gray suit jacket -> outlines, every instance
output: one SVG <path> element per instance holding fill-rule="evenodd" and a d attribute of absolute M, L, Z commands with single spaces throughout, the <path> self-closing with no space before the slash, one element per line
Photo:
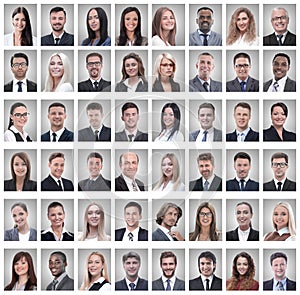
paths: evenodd
<path fill-rule="evenodd" d="M 67 275 L 62 279 L 62 280 L 57 286 L 55 290 L 74 290 L 74 280 Z M 52 286 L 52 281 L 46 288 L 47 291 L 51 290 Z"/>
<path fill-rule="evenodd" d="M 293 80 L 288 77 L 287 78 L 283 92 L 296 92 L 296 81 Z M 263 91 L 266 92 L 267 92 L 273 80 L 271 79 L 264 83 L 263 87 Z"/>
<path fill-rule="evenodd" d="M 209 38 L 208 39 L 208 46 L 222 46 L 222 35 L 213 31 L 211 31 L 211 34 Z M 199 34 L 197 30 L 189 35 L 189 46 L 203 46 L 203 44 Z"/>
<path fill-rule="evenodd" d="M 148 134 L 142 132 L 138 130 L 137 129 L 136 138 L 135 136 L 134 141 L 148 141 Z M 128 141 L 128 140 L 125 130 L 122 131 L 115 134 L 115 141 Z"/>
<path fill-rule="evenodd" d="M 221 130 L 214 128 L 214 132 L 213 141 L 222 141 L 222 130 Z M 200 130 L 196 130 L 198 131 L 195 131 L 189 134 L 189 141 L 196 141 L 197 138 L 200 132 Z"/>
<path fill-rule="evenodd" d="M 192 92 L 206 92 L 205 88 L 204 87 L 199 79 L 196 74 L 196 76 L 193 79 L 189 80 L 189 91 Z M 210 92 L 222 92 L 222 84 L 221 82 L 210 79 Z"/>
<path fill-rule="evenodd" d="M 229 92 L 242 92 L 240 82 L 239 84 L 238 78 L 234 78 L 236 79 L 226 82 L 226 91 Z M 246 88 L 245 92 L 259 92 L 259 81 L 249 76 L 247 81 Z"/>
<path fill-rule="evenodd" d="M 166 235 L 160 228 L 157 228 L 154 232 L 153 230 L 152 237 L 152 241 L 171 241 Z M 176 240 L 177 242 L 177 239 L 173 238 L 175 242 Z"/>
<path fill-rule="evenodd" d="M 12 228 L 14 229 L 5 230 L 4 241 L 19 241 L 19 233 L 17 229 L 18 228 Z M 29 242 L 30 241 L 36 241 L 37 239 L 37 233 L 36 229 L 30 228 Z"/>
<path fill-rule="evenodd" d="M 161 290 L 165 291 L 165 288 L 163 284 L 162 277 L 161 277 L 158 279 L 153 281 L 152 284 L 152 290 Z M 184 291 L 185 289 L 185 283 L 184 281 L 179 279 L 176 277 L 174 286 L 173 290 L 180 290 Z"/>

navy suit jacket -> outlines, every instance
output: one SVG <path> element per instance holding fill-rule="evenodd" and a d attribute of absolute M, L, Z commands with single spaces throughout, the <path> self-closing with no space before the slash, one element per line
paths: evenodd
<path fill-rule="evenodd" d="M 97 89 L 95 89 L 90 79 L 78 83 L 78 92 L 110 92 L 111 90 L 111 82 L 109 81 L 107 81 L 102 78 L 101 78 L 98 85 Z"/>
<path fill-rule="evenodd" d="M 111 181 L 104 178 L 103 177 L 102 175 L 99 175 L 97 179 L 94 181 L 90 182 L 90 178 L 79 181 L 78 186 L 78 191 L 110 191 L 111 189 Z"/>
<path fill-rule="evenodd" d="M 115 191 L 129 191 L 129 188 L 128 188 L 126 183 L 122 175 L 119 175 L 115 180 Z M 135 181 L 137 184 L 140 190 L 141 191 L 145 191 L 145 188 L 144 183 L 137 179 L 135 179 Z"/>
<path fill-rule="evenodd" d="M 263 130 L 263 141 L 296 141 L 296 134 L 293 132 L 288 131 L 284 129 L 283 130 L 282 134 L 283 140 L 280 138 L 276 130 L 273 126 L 270 126 L 270 128 Z"/>
<path fill-rule="evenodd" d="M 59 41 L 58 47 L 59 46 L 73 46 L 74 44 L 74 35 L 66 32 L 64 32 L 64 33 Z M 44 46 L 53 46 L 55 45 L 53 36 L 54 35 L 50 34 L 41 37 L 41 45 Z"/>
<path fill-rule="evenodd" d="M 229 241 L 239 241 L 238 230 L 238 228 L 235 228 L 237 229 L 227 232 L 226 233 L 226 240 Z M 255 230 L 252 228 L 250 228 L 250 230 L 247 241 L 259 241 L 259 231 Z"/>
<path fill-rule="evenodd" d="M 287 278 L 287 282 L 286 280 L 287 286 L 287 291 L 295 291 L 296 289 L 296 282 L 291 280 Z M 267 291 L 269 290 L 273 290 L 273 279 L 266 281 L 263 282 L 263 288 L 264 292 L 266 289 Z"/>
<path fill-rule="evenodd" d="M 222 35 L 213 31 L 212 30 L 210 36 L 208 39 L 208 46 L 222 46 Z M 203 46 L 203 44 L 198 31 L 195 31 L 189 35 L 189 46 Z"/>
<path fill-rule="evenodd" d="M 266 46 L 279 46 L 279 45 L 275 32 L 271 34 L 263 37 L 263 45 Z M 296 46 L 296 35 L 288 31 L 285 37 L 283 44 L 283 46 Z"/>
<path fill-rule="evenodd" d="M 288 179 L 286 179 L 282 188 L 282 191 L 296 191 L 296 182 L 292 181 Z M 266 191 L 277 191 L 277 189 L 274 180 L 272 180 L 268 182 L 263 184 L 263 190 Z"/>
<path fill-rule="evenodd" d="M 220 130 L 216 128 L 214 128 L 214 132 L 213 141 L 222 141 L 222 130 Z M 200 132 L 200 130 L 196 130 L 196 131 L 190 133 L 189 136 L 189 141 L 196 141 L 197 138 Z"/>
<path fill-rule="evenodd" d="M 59 187 L 54 179 L 49 175 L 41 182 L 41 190 L 44 191 L 60 191 Z M 62 179 L 64 191 L 74 191 L 74 187 L 72 181 L 69 180 L 64 178 L 60 178 Z"/>
<path fill-rule="evenodd" d="M 59 142 L 64 141 L 73 141 L 74 139 L 74 135 L 72 131 L 69 131 L 66 127 L 62 134 L 58 140 Z M 47 132 L 41 135 L 41 141 L 46 141 L 50 142 L 51 141 L 50 138 L 50 131 Z"/>
<path fill-rule="evenodd" d="M 197 76 L 196 75 L 193 79 L 189 80 L 189 91 L 192 92 L 207 92 L 201 82 Z M 222 92 L 222 84 L 221 82 L 210 79 L 210 92 Z"/>
<path fill-rule="evenodd" d="M 95 135 L 92 130 L 91 127 L 87 127 L 78 131 L 78 141 L 95 141 Z M 99 140 L 102 141 L 111 141 L 111 128 L 107 127 L 103 125 L 101 131 L 99 135 Z"/>
<path fill-rule="evenodd" d="M 190 280 L 189 281 L 189 290 L 200 290 L 204 291 L 205 290 L 203 284 L 201 277 L 201 276 L 198 277 L 194 279 Z M 214 275 L 213 274 L 213 278 L 210 289 L 208 290 L 222 290 L 222 279 L 217 277 Z"/>
<path fill-rule="evenodd" d="M 161 290 L 165 291 L 165 288 L 163 284 L 162 277 L 161 277 L 158 279 L 153 281 L 152 284 L 152 290 Z M 174 291 L 177 290 L 184 291 L 185 289 L 185 281 L 181 280 L 176 277 L 175 282 L 173 289 Z"/>
<path fill-rule="evenodd" d="M 135 137 L 133 141 L 148 141 L 148 134 L 146 133 L 144 133 L 138 130 Z M 115 141 L 128 141 L 128 138 L 126 134 L 125 130 L 122 131 L 115 134 Z"/>
<path fill-rule="evenodd" d="M 74 290 L 74 280 L 67 275 L 66 275 L 58 285 L 57 284 L 56 290 Z M 52 283 L 50 283 L 46 288 L 46 290 L 51 290 L 52 286 Z"/>
<path fill-rule="evenodd" d="M 136 288 L 135 287 L 134 291 L 143 290 L 148 290 L 148 281 L 144 279 L 140 278 L 138 278 L 138 280 Z M 116 282 L 115 285 L 115 290 L 118 291 L 129 291 L 128 286 L 127 286 L 125 278 L 121 280 Z"/>
<path fill-rule="evenodd" d="M 234 179 L 228 180 L 226 182 L 226 190 L 229 191 L 240 191 L 240 189 L 239 182 L 238 182 L 235 177 Z M 259 191 L 259 183 L 250 179 L 246 182 L 245 191 Z"/>
<path fill-rule="evenodd" d="M 226 91 L 229 92 L 242 92 L 240 82 L 239 84 L 238 78 L 234 78 L 236 79 L 226 82 Z M 247 81 L 246 88 L 245 92 L 259 92 L 259 81 L 249 76 Z"/>
<path fill-rule="evenodd" d="M 139 226 L 138 237 L 138 241 L 148 241 L 148 230 L 144 229 L 140 227 Z M 115 240 L 118 241 L 122 241 L 124 234 L 126 230 L 126 228 L 115 229 Z"/>
<path fill-rule="evenodd" d="M 37 84 L 34 82 L 27 79 L 26 78 L 27 88 L 27 92 L 37 92 Z M 4 92 L 12 92 L 13 90 L 13 81 L 10 82 L 4 85 Z"/>
<path fill-rule="evenodd" d="M 296 92 L 296 81 L 293 80 L 288 77 L 287 78 L 283 92 Z M 270 80 L 269 80 L 263 84 L 263 91 L 266 92 L 267 92 L 269 88 L 273 81 L 271 78 Z"/>
<path fill-rule="evenodd" d="M 244 141 L 259 141 L 259 133 L 255 131 L 250 128 L 250 129 Z M 237 135 L 235 130 L 234 132 L 226 134 L 226 141 L 237 141 Z"/>
<path fill-rule="evenodd" d="M 207 191 L 222 191 L 222 179 L 219 177 L 215 175 L 212 182 L 209 187 L 209 190 Z M 203 191 L 203 177 L 201 177 L 198 179 L 190 182 L 189 186 L 189 190 L 192 191 Z"/>

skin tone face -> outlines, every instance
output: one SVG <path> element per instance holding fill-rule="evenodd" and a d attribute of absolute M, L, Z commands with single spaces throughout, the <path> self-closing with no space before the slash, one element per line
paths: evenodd
<path fill-rule="evenodd" d="M 236 129 L 241 132 L 242 131 L 246 130 L 249 126 L 249 122 L 251 118 L 251 114 L 249 109 L 248 108 L 244 108 L 240 106 L 239 106 L 235 109 L 234 113 L 234 117 L 236 125 Z"/>
<path fill-rule="evenodd" d="M 99 225 L 101 218 L 101 211 L 97 205 L 91 205 L 88 210 L 87 213 L 87 220 L 89 225 L 93 227 L 97 227 Z"/>
<path fill-rule="evenodd" d="M 196 22 L 198 24 L 200 31 L 204 33 L 208 33 L 210 30 L 214 22 L 213 16 L 211 11 L 210 10 L 206 10 L 202 9 L 204 10 L 200 10 L 197 15 Z"/>
<path fill-rule="evenodd" d="M 14 76 L 17 80 L 21 80 L 25 79 L 28 68 L 27 63 L 25 59 L 26 58 L 20 57 L 16 57 L 18 58 L 13 58 L 13 60 L 12 65 L 17 64 L 21 65 L 16 67 L 12 66 L 11 69 L 11 70 Z"/>
<path fill-rule="evenodd" d="M 282 257 L 277 257 L 279 258 L 275 258 L 272 262 L 272 270 L 274 274 L 274 278 L 278 281 L 282 281 L 285 277 L 286 272 L 287 268 L 287 264 L 285 259 Z"/>
<path fill-rule="evenodd" d="M 209 277 L 212 275 L 216 266 L 216 264 L 214 264 L 212 260 L 208 258 L 203 257 L 201 258 L 200 259 L 200 263 L 199 270 L 202 275 L 208 278 Z"/>
<path fill-rule="evenodd" d="M 99 255 L 94 254 L 92 255 L 91 255 L 88 261 L 88 271 L 92 278 L 96 278 L 100 277 L 103 269 L 103 264 L 101 259 Z"/>
<path fill-rule="evenodd" d="M 65 217 L 65 214 L 62 207 L 58 206 L 56 207 L 49 208 L 48 215 L 48 220 L 50 221 L 51 225 L 52 228 L 56 228 L 61 227 L 62 229 Z"/>
<path fill-rule="evenodd" d="M 18 206 L 17 206 L 13 208 L 11 212 L 15 225 L 17 225 L 19 229 L 21 226 L 21 228 L 27 225 L 27 222 L 28 212 L 25 211 L 22 207 Z"/>
<path fill-rule="evenodd" d="M 249 24 L 249 19 L 248 15 L 244 12 L 241 12 L 238 16 L 237 18 L 236 25 L 238 29 L 242 35 L 247 31 Z"/>
<path fill-rule="evenodd" d="M 204 177 L 206 180 L 213 176 L 214 170 L 214 166 L 213 166 L 211 161 L 209 160 L 200 160 L 198 163 L 198 165 L 199 171 L 203 178 Z"/>
<path fill-rule="evenodd" d="M 167 10 L 163 12 L 161 20 L 161 27 L 163 31 L 163 33 L 169 33 L 169 31 L 173 30 L 175 25 L 175 20 L 174 16 L 171 11 Z"/>
<path fill-rule="evenodd" d="M 61 34 L 61 33 L 64 29 L 64 26 L 66 22 L 66 18 L 64 12 L 62 11 L 58 11 L 60 12 L 52 12 L 50 15 L 50 24 L 54 33 L 57 33 L 57 36 Z"/>
<path fill-rule="evenodd" d="M 212 70 L 213 72 L 214 66 L 214 61 L 212 57 L 208 55 L 201 55 L 198 60 L 198 62 L 196 65 L 196 67 L 198 71 L 198 75 L 202 80 L 207 81 L 209 80 Z"/>
<path fill-rule="evenodd" d="M 99 129 L 101 127 L 102 123 L 103 115 L 100 110 L 94 109 L 89 109 L 91 110 L 87 110 L 87 114 L 90 125 L 95 129 Z"/>
<path fill-rule="evenodd" d="M 50 173 L 55 177 L 59 179 L 60 179 L 62 174 L 63 174 L 64 170 L 64 158 L 59 157 L 52 159 L 51 163 L 48 163 L 48 167 L 50 168 Z"/>
<path fill-rule="evenodd" d="M 100 21 L 97 11 L 94 9 L 93 9 L 89 12 L 88 19 L 88 23 L 92 31 L 100 31 Z"/>
<path fill-rule="evenodd" d="M 284 111 L 280 106 L 276 106 L 275 108 L 274 106 L 271 116 L 272 123 L 275 128 L 283 128 L 284 125 L 286 120 L 286 115 Z"/>
<path fill-rule="evenodd" d="M 273 222 L 275 225 L 277 230 L 279 230 L 285 227 L 288 227 L 288 223 L 289 215 L 288 211 L 285 207 L 281 206 L 278 206 L 274 209 L 273 214 Z"/>
<path fill-rule="evenodd" d="M 125 13 L 124 21 L 125 27 L 127 32 L 134 32 L 138 24 L 138 16 L 136 12 L 134 11 L 132 11 L 126 14 Z"/>
<path fill-rule="evenodd" d="M 90 78 L 94 80 L 99 80 L 101 77 L 102 67 L 102 63 L 99 57 L 97 56 L 91 56 L 90 58 L 89 56 L 86 67 L 88 71 L 89 75 Z"/>
<path fill-rule="evenodd" d="M 133 281 L 138 277 L 138 273 L 140 268 L 140 264 L 138 260 L 136 258 L 132 257 L 130 258 L 128 258 L 123 265 L 123 267 L 125 271 L 127 279 L 131 280 L 129 281 Z"/>
<path fill-rule="evenodd" d="M 63 128 L 64 126 L 64 122 L 66 118 L 66 115 L 65 110 L 63 107 L 59 106 L 54 106 L 56 107 L 51 107 L 48 113 L 48 117 L 52 131 L 57 131 Z"/>
<path fill-rule="evenodd" d="M 162 165 L 161 166 L 163 175 L 169 180 L 171 180 L 173 176 L 173 172 L 174 166 L 171 160 L 172 159 L 166 158 L 162 161 Z"/>
<path fill-rule="evenodd" d="M 175 122 L 175 118 L 174 113 L 172 108 L 168 107 L 164 109 L 163 114 L 163 121 L 166 129 L 170 129 L 174 126 Z"/>
<path fill-rule="evenodd" d="M 214 111 L 210 108 L 201 108 L 198 113 L 198 120 L 202 129 L 206 130 L 210 129 L 213 125 L 213 123 L 215 119 Z"/>
<path fill-rule="evenodd" d="M 275 80 L 277 81 L 286 76 L 288 71 L 289 71 L 290 67 L 289 63 L 287 58 L 283 56 L 277 56 L 274 60 L 272 64 L 273 68 L 273 72 Z"/>
<path fill-rule="evenodd" d="M 121 118 L 125 125 L 125 129 L 130 130 L 134 130 L 137 128 L 137 124 L 139 119 L 139 114 L 136 108 L 129 108 L 124 111 L 122 116 Z"/>
<path fill-rule="evenodd" d="M 236 174 L 238 178 L 243 179 L 247 178 L 248 175 L 251 168 L 251 165 L 248 159 L 237 158 L 235 162 L 234 163 L 234 169 L 236 170 Z"/>
<path fill-rule="evenodd" d="M 26 176 L 27 172 L 27 167 L 25 161 L 23 161 L 20 157 L 16 156 L 14 159 L 13 164 L 14 173 L 15 173 L 17 178 L 24 178 Z"/>
<path fill-rule="evenodd" d="M 199 215 L 199 219 L 201 227 L 209 227 L 211 225 L 212 221 L 212 214 L 209 208 L 203 207 L 205 208 L 202 208 Z"/>
<path fill-rule="evenodd" d="M 56 278 L 58 278 L 61 274 L 65 272 L 65 268 L 67 265 L 66 261 L 65 263 L 64 263 L 60 255 L 53 254 L 55 255 L 51 255 L 49 259 L 49 270 L 50 270 L 52 275 Z"/>
<path fill-rule="evenodd" d="M 138 63 L 134 58 L 130 58 L 125 60 L 125 69 L 126 73 L 129 77 L 130 78 L 138 76 Z"/>
<path fill-rule="evenodd" d="M 281 9 L 276 9 L 272 11 L 271 19 L 271 23 L 274 30 L 277 34 L 284 34 L 287 30 L 289 22 L 289 18 L 288 18 L 286 13 L 285 10 Z"/>
<path fill-rule="evenodd" d="M 282 163 L 287 164 L 282 168 L 279 166 L 275 167 L 272 165 L 272 169 L 274 174 L 274 176 L 278 181 L 282 181 L 286 176 L 286 172 L 288 168 L 288 164 L 284 158 L 276 158 L 272 160 L 272 164 L 273 164 L 274 163 L 275 165 L 279 163 Z"/>
<path fill-rule="evenodd" d="M 138 169 L 138 159 L 135 153 L 124 153 L 122 157 L 120 167 L 124 175 L 132 179 L 134 179 Z"/>
<path fill-rule="evenodd" d="M 19 106 L 21 107 L 16 107 L 13 111 L 13 115 L 10 115 L 10 118 L 13 122 L 13 126 L 17 128 L 20 131 L 22 131 L 24 126 L 26 125 L 28 118 L 28 116 L 22 116 L 18 118 L 19 117 L 15 115 L 18 114 L 22 114 L 27 113 L 27 108 L 23 106 Z"/>
<path fill-rule="evenodd" d="M 234 69 L 238 78 L 243 81 L 249 76 L 250 68 L 251 70 L 251 65 L 248 59 L 249 58 L 242 57 L 240 57 L 236 59 Z"/>
<path fill-rule="evenodd" d="M 248 261 L 247 258 L 243 257 L 239 257 L 237 260 L 236 267 L 238 272 L 240 276 L 242 276 L 246 275 L 247 272 L 249 267 L 248 265 Z"/>
<path fill-rule="evenodd" d="M 142 218 L 142 216 L 139 212 L 138 208 L 133 206 L 126 208 L 124 214 L 124 218 L 128 229 L 131 231 L 139 227 L 139 222 Z"/>
<path fill-rule="evenodd" d="M 63 76 L 64 72 L 64 68 L 63 63 L 60 57 L 56 55 L 52 57 L 50 61 L 49 68 L 50 75 L 54 78 L 61 78 Z"/>
<path fill-rule="evenodd" d="M 23 13 L 17 13 L 12 19 L 12 23 L 15 30 L 15 32 L 20 33 L 25 29 L 26 25 L 26 21 L 25 17 Z"/>
<path fill-rule="evenodd" d="M 160 264 L 163 273 L 166 278 L 172 278 L 174 276 L 176 268 L 175 258 L 173 257 L 162 258 L 161 266 Z"/>
<path fill-rule="evenodd" d="M 88 166 L 89 174 L 90 178 L 95 178 L 99 176 L 101 172 L 102 168 L 102 162 L 100 158 L 93 157 L 88 159 Z"/>
<path fill-rule="evenodd" d="M 172 207 L 168 208 L 166 212 L 162 218 L 162 221 L 161 226 L 162 226 L 170 230 L 176 224 L 178 217 L 178 210 L 175 208 Z"/>
<path fill-rule="evenodd" d="M 245 204 L 241 204 L 236 207 L 236 219 L 238 223 L 241 230 L 246 231 L 250 226 L 251 220 L 253 216 L 253 215 L 250 210 L 249 206 L 248 206 Z"/>
<path fill-rule="evenodd" d="M 164 58 L 161 60 L 160 69 L 160 73 L 162 77 L 171 77 L 173 75 L 174 71 L 174 65 L 172 61 L 166 58 Z"/>
<path fill-rule="evenodd" d="M 17 261 L 16 262 L 14 265 L 14 269 L 17 275 L 19 276 L 23 276 L 27 274 L 28 272 L 29 266 L 27 261 L 25 257 L 23 257 Z"/>

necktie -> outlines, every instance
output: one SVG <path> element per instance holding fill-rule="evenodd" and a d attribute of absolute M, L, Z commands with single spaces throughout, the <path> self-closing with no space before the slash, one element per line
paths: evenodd
<path fill-rule="evenodd" d="M 206 142 L 207 140 L 207 136 L 208 132 L 206 129 L 203 133 L 203 135 L 202 142 Z"/>
<path fill-rule="evenodd" d="M 23 82 L 22 81 L 18 81 L 17 84 L 18 84 L 18 88 L 17 92 L 23 92 L 22 87 Z"/>
<path fill-rule="evenodd" d="M 134 135 L 133 134 L 129 134 L 128 136 L 129 142 L 132 142 Z"/>
<path fill-rule="evenodd" d="M 278 182 L 277 185 L 278 183 L 278 189 L 276 190 L 281 191 L 282 189 L 282 182 Z"/>
<path fill-rule="evenodd" d="M 138 191 L 138 187 L 135 181 L 133 181 L 132 184 L 133 191 Z"/>
<path fill-rule="evenodd" d="M 171 291 L 171 288 L 170 279 L 167 279 L 167 282 L 166 291 Z"/>
<path fill-rule="evenodd" d="M 99 130 L 95 130 L 94 135 L 95 133 L 95 141 L 100 141 L 99 138 L 98 133 L 99 135 Z"/>
<path fill-rule="evenodd" d="M 99 83 L 96 81 L 93 83 L 94 87 L 93 85 L 94 91 L 97 91 Z"/>
<path fill-rule="evenodd" d="M 135 284 L 133 283 L 129 283 L 130 291 L 134 290 L 135 288 Z"/>
<path fill-rule="evenodd" d="M 283 285 L 281 281 L 278 281 L 277 285 L 278 291 L 284 291 Z"/>
<path fill-rule="evenodd" d="M 241 186 L 241 191 L 245 191 L 245 180 L 243 179 L 240 180 L 240 186 L 241 184 L 240 188 Z"/>
<path fill-rule="evenodd" d="M 238 137 L 238 141 L 243 142 L 244 142 L 244 133 L 240 133 Z"/>
<path fill-rule="evenodd" d="M 133 234 L 130 232 L 128 235 L 129 241 L 133 241 Z"/>
<path fill-rule="evenodd" d="M 53 138 L 52 142 L 56 142 L 57 140 L 57 134 L 56 133 L 52 133 L 52 136 Z"/>
<path fill-rule="evenodd" d="M 206 92 L 209 92 L 209 87 L 208 89 L 209 85 L 208 82 L 204 82 L 203 84 L 203 88 L 204 87 Z"/>
<path fill-rule="evenodd" d="M 58 282 L 59 281 L 55 279 L 52 281 L 51 290 L 56 290 L 56 286 Z"/>
<path fill-rule="evenodd" d="M 58 182 L 58 186 L 60 191 L 64 191 L 63 190 L 61 183 L 61 180 L 56 181 Z"/>
<path fill-rule="evenodd" d="M 209 182 L 206 180 L 205 179 L 204 186 L 204 191 L 208 191 Z"/>
<path fill-rule="evenodd" d="M 279 46 L 282 46 L 283 45 L 282 41 L 283 35 L 278 35 L 278 42 Z"/>
<path fill-rule="evenodd" d="M 60 40 L 60 38 L 55 38 L 55 45 L 58 45 Z"/>
<path fill-rule="evenodd" d="M 208 46 L 208 41 L 207 36 L 208 38 L 208 34 L 201 34 L 202 37 L 203 35 L 203 44 L 204 46 Z"/>
<path fill-rule="evenodd" d="M 247 82 L 243 81 L 241 82 L 240 83 L 241 87 L 241 91 L 244 92 L 245 92 L 246 88 L 246 83 Z"/>
<path fill-rule="evenodd" d="M 273 92 L 278 92 L 279 85 L 277 81 L 276 80 L 273 84 Z"/>
<path fill-rule="evenodd" d="M 206 281 L 206 283 L 205 290 L 209 290 L 209 279 L 204 280 Z"/>

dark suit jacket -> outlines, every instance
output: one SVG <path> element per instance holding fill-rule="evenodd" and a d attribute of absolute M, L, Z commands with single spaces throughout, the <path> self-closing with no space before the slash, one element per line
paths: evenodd
<path fill-rule="evenodd" d="M 259 133 L 255 131 L 250 128 L 250 129 L 244 141 L 259 141 Z M 235 130 L 234 132 L 226 134 L 226 141 L 237 141 L 237 135 Z"/>
<path fill-rule="evenodd" d="M 37 84 L 34 82 L 27 79 L 26 78 L 27 88 L 27 92 L 37 92 Z M 4 92 L 12 92 L 13 90 L 13 81 L 10 82 L 4 85 Z"/>
<path fill-rule="evenodd" d="M 67 275 L 66 275 L 58 285 L 57 284 L 56 290 L 74 290 L 74 280 Z M 51 282 L 47 287 L 46 290 L 51 290 L 52 284 Z"/>
<path fill-rule="evenodd" d="M 203 177 L 200 177 L 199 179 L 192 181 L 189 184 L 189 190 L 192 191 L 203 191 Z M 216 175 L 215 176 L 211 184 L 210 183 L 209 191 L 222 191 L 222 179 Z"/>
<path fill-rule="evenodd" d="M 236 79 L 226 82 L 226 91 L 229 92 L 242 92 L 240 82 L 239 84 L 238 78 L 234 78 Z M 249 76 L 248 79 L 246 86 L 246 92 L 259 92 L 259 81 Z"/>
<path fill-rule="evenodd" d="M 138 241 L 148 241 L 148 230 L 144 229 L 140 227 L 139 226 L 138 237 Z M 126 230 L 126 228 L 115 229 L 115 240 L 118 241 L 122 241 L 124 234 Z"/>
<path fill-rule="evenodd" d="M 171 241 L 166 235 L 160 228 L 157 228 L 156 230 L 152 232 L 152 241 Z M 174 238 L 173 237 L 174 241 L 178 241 L 176 240 L 178 239 Z"/>
<path fill-rule="evenodd" d="M 134 141 L 148 141 L 148 134 L 146 133 L 144 133 L 138 130 L 134 139 Z M 115 134 L 115 141 L 128 141 L 128 138 L 126 134 L 125 130 L 122 131 Z"/>
<path fill-rule="evenodd" d="M 288 131 L 284 129 L 283 130 L 282 137 L 283 135 L 283 140 L 280 138 L 276 130 L 272 125 L 270 128 L 263 130 L 263 141 L 296 141 L 296 134 L 293 132 Z"/>
<path fill-rule="evenodd" d="M 58 140 L 59 142 L 64 141 L 72 141 L 74 140 L 74 136 L 73 132 L 69 131 L 66 127 L 62 134 Z M 41 141 L 46 141 L 50 142 L 51 141 L 50 138 L 50 131 L 47 132 L 41 135 Z"/>
<path fill-rule="evenodd" d="M 282 191 L 296 191 L 296 182 L 292 181 L 288 179 L 286 179 L 282 188 Z M 277 189 L 274 180 L 272 180 L 268 182 L 263 184 L 263 190 L 266 191 L 277 191 Z"/>
<path fill-rule="evenodd" d="M 279 46 L 279 45 L 275 32 L 271 34 L 263 37 L 263 45 L 266 46 Z M 284 46 L 296 46 L 296 35 L 288 31 L 284 40 L 283 45 Z"/>
<path fill-rule="evenodd" d="M 283 92 L 296 92 L 296 81 L 293 80 L 288 77 L 287 78 Z M 271 78 L 270 80 L 269 80 L 263 84 L 263 91 L 266 92 L 267 92 L 269 88 L 273 81 Z"/>
<path fill-rule="evenodd" d="M 122 175 L 119 175 L 115 180 L 115 191 L 129 191 L 129 190 L 125 181 Z M 145 188 L 144 183 L 137 179 L 135 179 L 136 182 L 140 190 L 141 191 L 145 191 Z"/>
<path fill-rule="evenodd" d="M 23 186 L 22 191 L 37 191 L 37 182 L 35 181 L 29 180 L 31 181 L 24 181 L 24 182 Z M 4 191 L 16 191 L 16 183 L 14 179 L 9 179 L 11 180 L 5 180 L 4 183 Z"/>
<path fill-rule="evenodd" d="M 110 191 L 111 189 L 111 181 L 104 178 L 103 177 L 101 174 L 95 181 L 88 181 L 90 180 L 89 178 L 84 180 L 79 181 L 78 186 L 78 191 Z"/>
<path fill-rule="evenodd" d="M 206 92 L 205 88 L 204 87 L 201 82 L 197 76 L 196 75 L 193 79 L 189 80 L 189 91 L 192 92 Z M 222 92 L 222 83 L 211 79 L 210 82 L 210 92 Z"/>
<path fill-rule="evenodd" d="M 94 89 L 94 87 L 90 79 L 78 83 L 78 92 L 110 92 L 111 90 L 111 82 L 109 81 L 107 81 L 102 78 L 101 78 L 97 89 Z"/>
<path fill-rule="evenodd" d="M 152 290 L 161 290 L 165 291 L 165 288 L 163 284 L 162 277 L 161 277 L 158 279 L 153 281 L 152 284 Z M 174 286 L 173 290 L 185 290 L 185 281 L 181 280 L 176 277 Z"/>
<path fill-rule="evenodd" d="M 59 187 L 53 178 L 49 175 L 41 182 L 41 191 L 60 191 L 59 188 Z M 74 191 L 74 189 L 72 181 L 69 180 L 64 178 L 60 178 L 62 179 L 64 191 Z"/>
<path fill-rule="evenodd" d="M 213 141 L 222 141 L 222 130 L 221 130 L 214 128 L 214 132 Z M 198 131 L 195 131 L 189 134 L 189 141 L 196 141 L 197 138 L 200 132 L 200 130 L 196 130 Z"/>
<path fill-rule="evenodd" d="M 287 291 L 295 291 L 296 289 L 296 282 L 291 280 L 287 278 L 287 282 L 286 280 L 287 285 L 286 285 L 287 287 Z M 267 291 L 269 290 L 273 290 L 273 279 L 266 281 L 263 282 L 263 288 L 264 292 L 266 289 Z"/>
<path fill-rule="evenodd" d="M 78 131 L 78 141 L 95 141 L 95 135 L 92 130 L 91 127 L 87 127 Z M 111 128 L 107 127 L 103 125 L 101 131 L 99 135 L 99 140 L 102 141 L 111 141 Z"/>
<path fill-rule="evenodd" d="M 194 279 L 190 280 L 189 281 L 189 290 L 200 290 L 204 291 L 205 290 L 203 284 L 201 277 L 201 276 L 198 277 Z M 212 283 L 210 289 L 211 290 L 222 290 L 222 279 L 217 277 L 214 274 L 213 277 Z"/>
<path fill-rule="evenodd" d="M 125 278 L 121 280 L 116 282 L 115 285 L 115 290 L 118 291 L 129 291 L 128 286 L 127 286 Z M 136 288 L 135 287 L 134 291 L 139 290 L 148 290 L 148 281 L 144 279 L 140 278 L 139 277 Z"/>
<path fill-rule="evenodd" d="M 156 79 L 152 87 L 152 92 L 164 92 L 164 90 L 160 80 Z M 172 92 L 180 92 L 180 87 L 179 83 L 175 82 L 171 77 L 170 80 Z"/>
<path fill-rule="evenodd" d="M 58 47 L 59 46 L 73 46 L 74 44 L 74 35 L 66 32 L 64 32 L 64 33 L 59 41 Z M 54 39 L 52 34 L 50 34 L 41 37 L 41 45 L 44 46 L 54 46 Z"/>
<path fill-rule="evenodd" d="M 42 231 L 41 236 L 41 241 L 56 241 L 54 236 L 52 232 L 47 232 L 43 233 Z M 74 241 L 74 234 L 70 232 L 64 232 L 63 235 L 62 241 Z"/>
<path fill-rule="evenodd" d="M 148 90 L 148 82 L 146 81 L 140 81 L 138 84 L 135 92 L 147 92 Z M 120 82 L 118 83 L 117 83 L 115 88 L 115 92 L 126 92 L 128 91 L 128 87 L 123 83 L 125 82 Z"/>
<path fill-rule="evenodd" d="M 227 232 L 226 233 L 226 240 L 229 241 L 239 241 L 238 230 L 238 228 L 235 228 L 237 229 Z M 252 228 L 250 228 L 249 236 L 248 237 L 247 241 L 259 241 L 259 231 L 255 230 Z"/>
<path fill-rule="evenodd" d="M 19 241 L 19 230 L 18 232 L 17 228 L 12 228 L 14 229 L 5 230 L 4 241 Z M 30 241 L 36 241 L 37 239 L 37 233 L 36 229 L 30 228 L 29 242 Z"/>
<path fill-rule="evenodd" d="M 228 180 L 226 182 L 226 190 L 229 191 L 240 191 L 240 189 L 239 182 L 238 182 L 235 177 L 234 179 Z M 259 183 L 250 179 L 246 182 L 245 191 L 259 191 Z"/>

